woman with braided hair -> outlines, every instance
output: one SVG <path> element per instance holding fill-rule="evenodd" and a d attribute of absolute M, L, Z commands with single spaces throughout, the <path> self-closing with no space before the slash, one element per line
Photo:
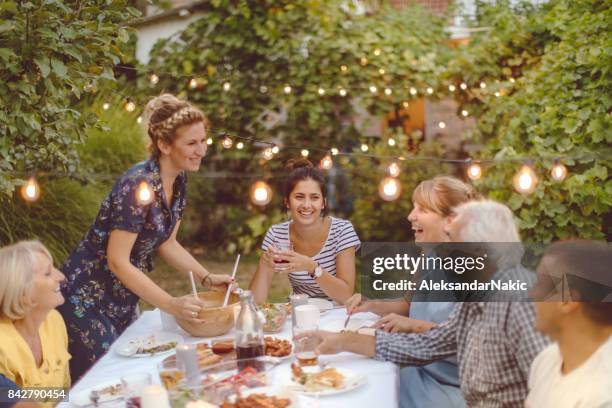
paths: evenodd
<path fill-rule="evenodd" d="M 120 177 L 104 201 L 92 226 L 61 268 L 67 279 L 62 291 L 66 301 L 59 309 L 65 320 L 69 336 L 69 350 L 73 357 L 70 362 L 72 379 L 76 380 L 107 351 L 112 343 L 134 320 L 137 302 L 141 298 L 164 311 L 178 317 L 198 322 L 197 313 L 202 307 L 202 302 L 192 296 L 174 298 L 146 276 L 152 269 L 152 256 L 155 251 L 169 264 L 185 274 L 192 270 L 201 285 L 222 291 L 233 282 L 231 276 L 210 274 L 176 239 L 185 206 L 186 172 L 198 170 L 207 149 L 205 124 L 206 120 L 202 112 L 188 102 L 180 100 L 172 95 L 166 94 L 154 98 L 147 105 L 145 115 L 148 119 L 148 134 L 151 140 L 151 158 L 137 164 Z M 142 194 L 143 188 L 152 194 Z"/>

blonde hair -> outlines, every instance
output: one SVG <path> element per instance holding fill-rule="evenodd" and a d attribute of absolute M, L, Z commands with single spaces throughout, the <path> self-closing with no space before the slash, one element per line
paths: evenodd
<path fill-rule="evenodd" d="M 0 248 L 0 318 L 7 318 L 11 320 L 19 320 L 26 316 L 30 305 L 29 293 L 31 289 L 34 275 L 38 264 L 37 253 L 42 253 L 52 261 L 52 256 L 44 245 L 37 241 L 22 241 L 15 244 Z"/>
<path fill-rule="evenodd" d="M 202 122 L 207 126 L 207 121 L 203 113 L 189 102 L 179 99 L 173 95 L 169 94 L 162 94 L 150 100 L 145 109 L 144 115 L 146 119 L 147 127 L 147 132 L 151 140 L 149 147 L 150 152 L 155 156 L 159 156 L 160 152 L 158 146 L 158 141 L 162 141 L 170 145 L 175 139 L 177 129 L 183 126 L 190 125 L 195 123 Z"/>
<path fill-rule="evenodd" d="M 479 199 L 480 197 L 476 190 L 470 185 L 454 177 L 443 175 L 421 182 L 414 190 L 412 196 L 412 201 L 422 207 L 439 215 L 446 217 L 454 214 L 454 208 L 459 205 L 470 201 Z"/>

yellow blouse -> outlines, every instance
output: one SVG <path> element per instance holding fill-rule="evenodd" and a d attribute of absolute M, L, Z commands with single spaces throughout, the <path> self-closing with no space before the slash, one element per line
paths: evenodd
<path fill-rule="evenodd" d="M 69 361 L 71 357 L 67 350 L 68 342 L 66 327 L 63 318 L 56 310 L 51 310 L 39 329 L 39 333 L 42 346 L 42 365 L 38 367 L 31 350 L 25 340 L 17 330 L 10 319 L 0 319 L 0 373 L 20 387 L 47 387 L 70 388 Z"/>

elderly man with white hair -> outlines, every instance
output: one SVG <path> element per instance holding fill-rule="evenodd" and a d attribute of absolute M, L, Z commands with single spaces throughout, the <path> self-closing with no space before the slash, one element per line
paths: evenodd
<path fill-rule="evenodd" d="M 534 358 L 548 343 L 547 339 L 534 329 L 534 313 L 532 305 L 526 302 L 467 302 L 458 304 L 447 320 L 422 333 L 389 333 L 379 330 L 372 336 L 354 333 L 338 333 L 318 332 L 321 342 L 317 351 L 322 354 L 331 354 L 346 351 L 407 365 L 423 365 L 457 354 L 461 390 L 468 406 L 497 407 L 519 407 L 523 405 L 527 392 L 527 382 L 530 366 Z M 456 208 L 454 220 L 445 227 L 451 242 L 521 242 L 510 210 L 504 205 L 491 201 L 468 202 Z M 516 265 L 518 252 L 508 257 L 498 252 L 496 264 L 507 264 L 496 270 L 491 278 L 503 278 L 508 275 L 519 276 L 530 273 Z M 488 251 L 496 246 L 490 245 Z"/>

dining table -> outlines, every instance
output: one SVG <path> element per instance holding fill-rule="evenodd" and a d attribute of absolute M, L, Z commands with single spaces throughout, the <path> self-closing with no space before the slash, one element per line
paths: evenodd
<path fill-rule="evenodd" d="M 306 401 L 305 407 L 337 408 L 342 407 L 397 407 L 399 395 L 399 368 L 396 364 L 379 361 L 356 354 L 343 352 L 338 354 L 319 356 L 320 362 L 329 366 L 363 375 L 365 379 L 360 386 L 345 392 L 332 395 L 300 396 L 300 401 Z M 143 312 L 124 332 L 113 344 L 105 355 L 95 363 L 92 367 L 70 390 L 70 395 L 75 395 L 110 381 L 119 381 L 122 376 L 132 373 L 150 373 L 154 383 L 161 384 L 157 370 L 158 365 L 168 354 L 146 357 L 126 357 L 117 353 L 118 344 L 124 343 L 130 339 L 170 331 L 180 335 L 186 343 L 198 343 L 204 341 L 213 341 L 218 338 L 226 338 L 234 336 L 234 330 L 215 338 L 204 338 L 191 336 L 177 325 L 170 330 L 163 329 L 160 313 L 158 309 Z M 319 324 L 320 330 L 341 328 L 347 317 L 345 308 L 337 306 L 321 313 Z M 269 335 L 291 341 L 292 335 L 291 318 L 289 317 L 281 332 Z M 377 316 L 370 313 L 359 313 L 350 319 L 373 322 Z M 124 401 L 107 402 L 100 406 L 106 408 L 117 408 L 126 406 Z M 289 366 L 296 358 L 286 358 L 279 364 L 286 367 L 285 372 L 290 373 Z M 71 408 L 78 407 L 73 402 L 67 401 L 59 404 L 59 408 Z"/>

